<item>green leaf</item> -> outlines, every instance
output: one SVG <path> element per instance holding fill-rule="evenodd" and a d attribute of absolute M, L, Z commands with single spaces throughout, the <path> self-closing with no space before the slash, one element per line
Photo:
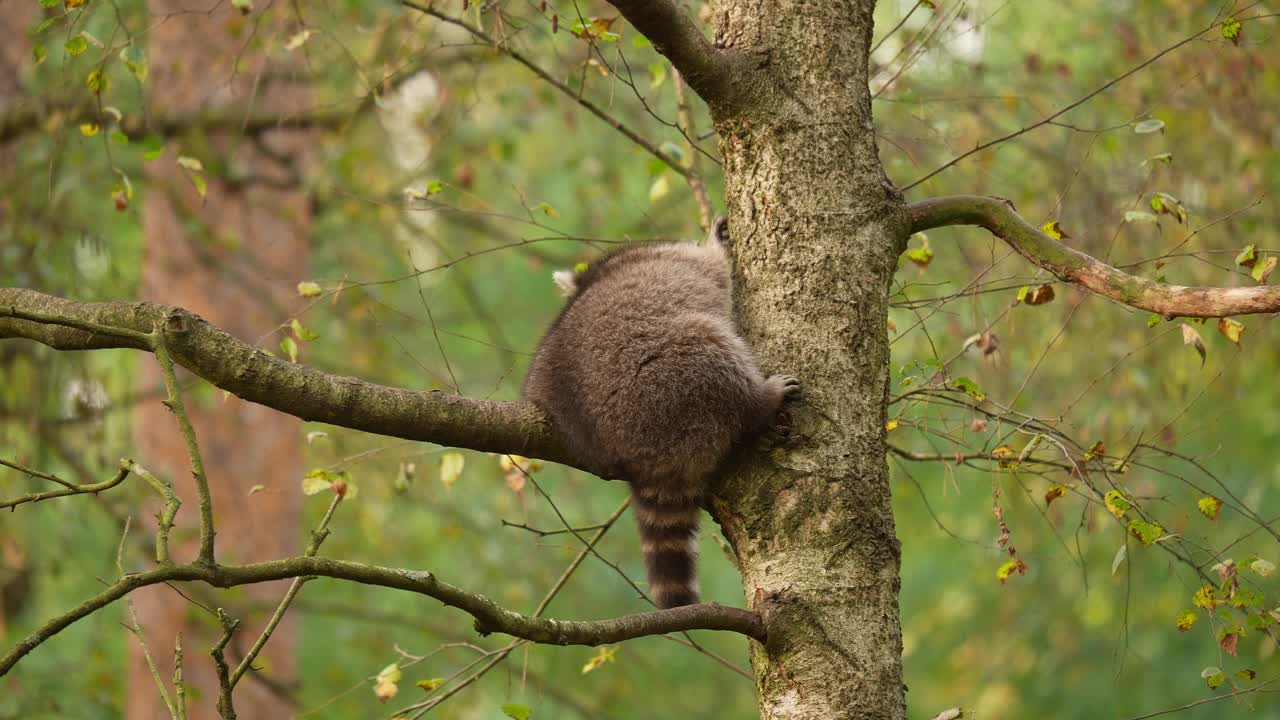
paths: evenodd
<path fill-rule="evenodd" d="M 510 703 L 502 705 L 501 710 L 505 716 L 514 720 L 530 720 L 531 716 L 531 710 L 527 705 Z"/>
<path fill-rule="evenodd" d="M 232 0 L 232 6 L 236 9 L 243 15 L 247 15 L 253 11 L 253 0 Z"/>
<path fill-rule="evenodd" d="M 290 321 L 290 327 L 296 338 L 301 341 L 306 342 L 310 342 L 319 339 L 319 336 L 303 326 L 298 319 L 295 318 Z"/>
<path fill-rule="evenodd" d="M 292 337 L 286 336 L 280 342 L 279 347 L 286 355 L 292 363 L 296 363 L 298 359 L 298 345 Z"/>
<path fill-rule="evenodd" d="M 32 54 L 34 64 L 41 64 L 47 57 L 48 51 L 45 45 L 37 43 L 32 46 Z"/>
<path fill-rule="evenodd" d="M 632 44 L 635 49 L 642 49 L 651 46 L 651 41 L 643 35 L 637 34 L 633 37 Z"/>
<path fill-rule="evenodd" d="M 1128 511 L 1132 508 L 1132 504 L 1121 491 L 1112 489 L 1104 494 L 1104 505 L 1111 514 L 1118 519 L 1122 519 Z"/>
<path fill-rule="evenodd" d="M 1211 585 L 1205 585 L 1195 592 L 1192 599 L 1192 603 L 1194 607 L 1204 609 L 1213 609 L 1217 604 L 1215 588 Z"/>
<path fill-rule="evenodd" d="M 1242 30 L 1242 24 L 1238 19 L 1231 17 L 1223 21 L 1221 30 L 1223 38 L 1232 41 L 1232 43 L 1238 46 L 1241 38 Z"/>
<path fill-rule="evenodd" d="M 441 455 L 440 466 L 440 479 L 442 483 L 447 489 L 451 489 L 460 476 L 465 466 L 465 457 L 462 453 L 456 452 L 448 452 Z"/>
<path fill-rule="evenodd" d="M 1149 546 L 1153 544 L 1164 534 L 1163 529 L 1157 524 L 1151 523 L 1137 519 L 1130 521 L 1127 527 L 1129 533 L 1139 540 L 1144 545 Z"/>
<path fill-rule="evenodd" d="M 1143 164 L 1159 162 L 1166 164 L 1171 164 L 1173 158 L 1172 153 L 1166 152 L 1150 156 Z"/>
<path fill-rule="evenodd" d="M 1202 671 L 1201 676 L 1205 681 L 1209 689 L 1214 690 L 1221 686 L 1225 681 L 1225 675 L 1218 667 L 1207 667 Z"/>
<path fill-rule="evenodd" d="M 87 40 L 81 35 L 76 35 L 64 43 L 64 48 L 67 53 L 72 56 L 79 56 L 87 50 L 88 46 Z"/>
<path fill-rule="evenodd" d="M 559 211 L 553 206 L 551 204 L 544 201 L 539 203 L 536 208 L 542 211 L 547 217 L 556 218 L 560 217 Z"/>
<path fill-rule="evenodd" d="M 978 402 L 985 400 L 985 394 L 973 380 L 967 377 L 961 376 L 952 381 L 952 386 L 964 392 Z"/>
<path fill-rule="evenodd" d="M 110 132 L 109 139 L 113 142 L 120 145 L 129 145 L 129 138 L 125 133 L 119 130 Z"/>
<path fill-rule="evenodd" d="M 427 181 L 427 195 L 433 195 L 442 192 L 443 188 L 443 182 L 437 179 Z"/>
<path fill-rule="evenodd" d="M 140 82 L 145 82 L 149 72 L 145 52 L 142 48 L 131 45 L 121 50 L 119 57 L 131 74 Z"/>
<path fill-rule="evenodd" d="M 1137 134 L 1149 134 L 1163 131 L 1165 125 L 1164 121 L 1158 119 L 1150 118 L 1139 122 L 1134 125 L 1134 132 Z"/>
<path fill-rule="evenodd" d="M 1125 211 L 1123 219 L 1125 223 L 1135 222 L 1155 224 L 1159 222 L 1158 216 L 1152 213 L 1141 211 L 1131 211 Z"/>
<path fill-rule="evenodd" d="M 99 68 L 90 72 L 86 79 L 86 86 L 95 94 L 100 95 L 108 91 L 110 87 L 110 80 Z"/>
<path fill-rule="evenodd" d="M 157 135 L 149 135 L 143 141 L 143 145 L 144 151 L 143 156 L 144 160 L 154 160 L 160 157 L 164 151 L 164 142 L 163 138 Z"/>
<path fill-rule="evenodd" d="M 322 292 L 322 288 L 318 283 L 311 281 L 304 281 L 298 283 L 296 287 L 298 294 L 302 297 L 309 298 L 319 296 Z"/>

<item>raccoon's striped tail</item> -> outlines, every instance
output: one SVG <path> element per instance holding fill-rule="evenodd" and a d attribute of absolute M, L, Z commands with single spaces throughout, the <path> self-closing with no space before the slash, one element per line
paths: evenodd
<path fill-rule="evenodd" d="M 645 484 L 632 483 L 633 507 L 638 523 L 651 594 L 658 607 L 663 609 L 699 603 L 695 566 L 697 532 L 702 498 L 699 494 L 672 495 Z"/>

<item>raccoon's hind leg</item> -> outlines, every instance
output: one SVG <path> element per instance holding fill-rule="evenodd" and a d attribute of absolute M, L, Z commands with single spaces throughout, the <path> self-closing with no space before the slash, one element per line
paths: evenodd
<path fill-rule="evenodd" d="M 776 429 L 784 436 L 790 433 L 790 418 L 784 407 L 788 400 L 798 397 L 801 391 L 801 381 L 793 375 L 778 374 L 768 377 L 762 384 L 762 403 L 760 415 L 756 420 L 755 427 L 757 431 Z"/>

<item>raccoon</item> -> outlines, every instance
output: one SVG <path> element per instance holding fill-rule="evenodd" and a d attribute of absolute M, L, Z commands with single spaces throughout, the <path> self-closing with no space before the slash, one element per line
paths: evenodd
<path fill-rule="evenodd" d="M 522 395 L 546 413 L 554 427 L 583 466 L 599 476 L 629 481 L 652 593 L 658 607 L 667 608 L 699 602 L 695 571 L 695 544 L 700 510 L 708 482 L 735 444 L 742 444 L 772 424 L 785 400 L 799 392 L 800 382 L 791 375 L 763 376 L 733 319 L 730 269 L 724 244 L 728 242 L 727 223 L 719 218 L 707 243 L 653 242 L 630 244 L 593 262 L 579 272 L 556 272 L 554 279 L 567 296 L 566 304 L 539 344 L 524 384 Z"/>

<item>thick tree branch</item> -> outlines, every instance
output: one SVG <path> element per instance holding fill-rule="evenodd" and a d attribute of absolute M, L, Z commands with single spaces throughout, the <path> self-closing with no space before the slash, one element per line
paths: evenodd
<path fill-rule="evenodd" d="M 697 629 L 733 631 L 763 642 L 766 636 L 760 615 L 746 610 L 708 603 L 592 621 L 567 621 L 522 615 L 504 608 L 483 595 L 473 594 L 443 581 L 430 572 L 382 567 L 353 562 L 306 556 L 253 564 L 232 566 L 170 565 L 123 577 L 97 595 L 68 612 L 50 620 L 0 658 L 0 677 L 6 674 L 20 659 L 65 628 L 139 588 L 171 581 L 198 581 L 222 588 L 309 576 L 326 577 L 403 590 L 427 596 L 472 615 L 481 634 L 501 633 L 543 644 L 596 646 L 642 637 Z"/>
<path fill-rule="evenodd" d="M 611 4 L 618 9 L 631 25 L 651 41 L 656 49 L 669 60 L 692 89 L 709 104 L 726 98 L 732 78 L 732 64 L 726 51 L 713 46 L 680 5 L 672 0 L 610 0 Z"/>
<path fill-rule="evenodd" d="M 145 333 L 158 326 L 164 330 L 166 346 L 176 363 L 218 387 L 245 399 L 306 420 L 322 422 L 377 434 L 483 451 L 509 453 L 575 465 L 574 459 L 551 432 L 544 415 L 529 403 L 473 399 L 439 391 L 414 391 L 370 383 L 281 360 L 245 344 L 184 309 L 150 303 L 128 302 L 81 303 L 20 288 L 0 288 L 0 338 L 27 338 L 60 350 L 85 350 L 111 348 L 150 350 Z"/>
<path fill-rule="evenodd" d="M 1280 286 L 1233 287 L 1195 287 L 1170 285 L 1128 274 L 1091 256 L 1063 245 L 1031 225 L 1004 199 L 981 196 L 949 196 L 920 201 L 909 206 L 910 233 L 951 225 L 978 225 L 1006 241 L 1023 257 L 1062 280 L 1083 286 L 1100 295 L 1132 307 L 1153 312 L 1165 317 L 1224 317 L 1243 314 L 1280 312 Z"/>

